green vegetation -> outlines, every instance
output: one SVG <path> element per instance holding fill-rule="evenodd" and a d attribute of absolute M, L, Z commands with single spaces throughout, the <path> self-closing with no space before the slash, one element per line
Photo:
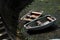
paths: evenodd
<path fill-rule="evenodd" d="M 57 22 L 56 23 L 58 26 L 59 28 L 60 24 L 59 26 L 60 22 L 60 0 L 34 0 L 32 3 L 25 8 L 20 12 L 19 19 L 25 14 L 31 10 L 37 10 L 38 11 L 43 10 L 45 12 L 42 14 L 49 14 L 55 16 L 57 18 Z M 25 37 L 24 40 L 49 40 L 51 38 L 60 38 L 60 33 L 59 35 L 60 31 L 59 29 L 58 29 L 51 32 L 49 32 L 45 33 L 47 32 L 38 34 L 33 35 L 29 35 L 24 31 L 26 31 L 22 25 L 22 27 L 23 28 L 20 28 L 20 31 L 24 36 Z M 21 24 L 20 26 L 18 27 L 21 27 Z"/>

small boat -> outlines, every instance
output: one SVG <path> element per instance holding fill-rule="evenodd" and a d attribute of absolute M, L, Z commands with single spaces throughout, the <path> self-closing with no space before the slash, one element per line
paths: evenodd
<path fill-rule="evenodd" d="M 33 20 L 38 18 L 42 16 L 43 11 L 39 12 L 35 11 L 29 11 L 29 13 L 28 13 L 21 18 L 21 20 L 28 22 L 33 21 Z"/>
<path fill-rule="evenodd" d="M 56 20 L 56 18 L 50 15 L 45 15 L 45 16 L 37 19 L 26 24 L 23 26 L 28 30 L 40 30 L 48 27 L 54 24 Z"/>

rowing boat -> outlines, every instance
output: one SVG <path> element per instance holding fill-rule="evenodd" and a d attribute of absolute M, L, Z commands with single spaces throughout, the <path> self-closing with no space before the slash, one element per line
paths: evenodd
<path fill-rule="evenodd" d="M 37 30 L 46 28 L 54 24 L 56 20 L 56 18 L 50 15 L 45 15 L 45 16 L 37 19 L 26 24 L 23 26 L 28 30 Z"/>
<path fill-rule="evenodd" d="M 26 21 L 24 22 L 29 22 L 34 20 L 42 16 L 43 11 L 39 12 L 35 11 L 29 11 L 29 13 L 28 13 L 21 18 L 21 20 Z"/>

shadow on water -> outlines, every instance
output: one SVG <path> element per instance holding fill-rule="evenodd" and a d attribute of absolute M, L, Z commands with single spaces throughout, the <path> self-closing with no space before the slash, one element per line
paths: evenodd
<path fill-rule="evenodd" d="M 38 34 L 45 33 L 51 32 L 57 29 L 58 27 L 58 26 L 54 24 L 55 25 L 52 25 L 47 28 L 40 30 L 29 30 L 26 32 L 30 35 Z"/>
<path fill-rule="evenodd" d="M 2 0 L 4 1 L 0 1 L 1 5 L 0 6 L 1 10 L 0 8 L 1 11 L 0 12 L 1 14 L 4 18 L 5 23 L 9 26 L 7 27 L 11 32 L 12 30 L 12 33 L 16 34 L 17 27 L 18 23 L 18 19 L 20 11 L 26 7 L 27 6 L 31 4 L 33 0 Z"/>

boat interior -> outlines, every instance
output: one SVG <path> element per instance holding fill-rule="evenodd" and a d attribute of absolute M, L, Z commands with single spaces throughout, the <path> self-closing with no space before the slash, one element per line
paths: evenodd
<path fill-rule="evenodd" d="M 26 18 L 25 16 L 24 20 L 29 21 L 30 21 L 37 18 L 42 14 L 38 12 L 31 12 L 30 14 L 26 15 Z"/>

